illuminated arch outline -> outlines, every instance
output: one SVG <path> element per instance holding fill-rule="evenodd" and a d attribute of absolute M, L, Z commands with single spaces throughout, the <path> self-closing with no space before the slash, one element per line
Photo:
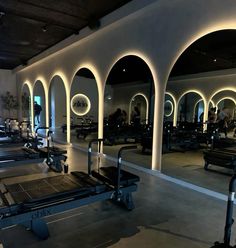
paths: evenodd
<path fill-rule="evenodd" d="M 148 121 L 148 118 L 149 104 L 148 100 L 145 94 L 144 94 L 140 92 L 138 93 L 136 93 L 131 99 L 129 105 L 129 124 L 131 121 L 131 115 L 132 111 L 131 107 L 133 99 L 137 96 L 141 96 L 144 97 L 146 104 L 146 118 L 145 122 L 147 125 Z"/>
<path fill-rule="evenodd" d="M 160 86 L 158 82 L 157 73 L 156 69 L 151 61 L 148 56 L 144 54 L 144 51 L 131 50 L 127 50 L 129 51 L 122 52 L 115 57 L 114 57 L 113 61 L 107 71 L 105 78 L 105 83 L 106 81 L 107 82 L 108 77 L 112 69 L 118 61 L 127 56 L 135 56 L 142 60 L 146 63 L 150 70 L 151 75 L 152 75 L 155 92 L 154 113 L 153 134 L 152 163 L 152 169 L 155 170 L 157 166 L 158 165 L 155 164 L 160 163 L 159 154 L 155 151 L 160 150 L 161 152 L 161 148 L 162 144 L 158 141 L 160 137 L 160 141 L 161 140 L 162 134 L 158 128 L 158 123 L 159 117 L 156 109 L 157 109 L 159 101 L 161 97 L 161 96 L 157 95 L 162 93 L 161 89 L 159 90 Z M 103 95 L 104 95 L 105 87 L 106 87 L 106 83 L 104 85 L 103 91 Z"/>
<path fill-rule="evenodd" d="M 72 97 L 70 105 L 72 110 L 75 114 L 79 116 L 83 116 L 87 114 L 90 110 L 91 108 L 91 104 L 90 100 L 86 95 L 82 94 L 77 94 Z M 77 112 L 74 108 L 73 104 L 73 100 L 77 97 L 80 97 L 78 96 L 85 98 L 87 102 L 88 105 L 86 110 L 83 112 Z"/>
<path fill-rule="evenodd" d="M 37 84 L 41 84 L 43 86 L 43 90 L 45 99 L 45 118 L 46 126 L 49 126 L 49 119 L 48 104 L 49 106 L 48 99 L 48 88 L 46 82 L 46 80 L 42 77 L 37 77 L 35 81 L 34 80 L 33 88 L 32 105 L 32 111 L 33 115 L 31 116 L 33 116 L 32 120 L 34 120 L 34 114 L 33 107 L 34 109 L 33 105 L 34 99 L 33 99 L 35 92 L 35 85 Z"/>
<path fill-rule="evenodd" d="M 86 69 L 90 71 L 93 75 L 96 83 L 98 95 L 98 138 L 103 138 L 103 119 L 104 101 L 102 81 L 100 76 L 97 70 L 94 65 L 90 62 L 84 62 L 77 66 L 73 73 L 70 79 L 69 91 L 69 95 L 71 95 L 71 90 L 73 83 L 73 81 L 77 73 L 78 72 L 82 69 Z M 70 99 L 69 101 L 69 109 L 70 107 Z M 70 121 L 70 120 L 71 119 L 67 120 Z M 68 132 L 69 134 L 71 133 L 69 132 Z"/>
<path fill-rule="evenodd" d="M 171 107 L 171 110 L 169 114 L 165 114 L 164 112 L 165 117 L 167 117 L 171 116 L 174 110 L 174 108 L 173 104 L 170 100 L 166 100 L 164 104 L 165 106 L 166 103 L 170 103 Z"/>

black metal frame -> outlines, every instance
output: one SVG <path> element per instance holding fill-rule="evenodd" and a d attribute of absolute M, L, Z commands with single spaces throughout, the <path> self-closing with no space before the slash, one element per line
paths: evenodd
<path fill-rule="evenodd" d="M 99 192 L 91 192 L 84 196 L 80 196 L 75 193 L 75 194 L 68 197 L 58 198 L 57 201 L 45 202 L 36 202 L 28 204 L 23 202 L 19 204 L 11 204 L 5 207 L 0 207 L 0 228 L 5 228 L 13 225 L 20 224 L 28 228 L 41 239 L 45 239 L 49 237 L 49 233 L 47 225 L 43 218 L 51 215 L 73 209 L 99 201 L 108 200 L 112 200 L 119 203 L 125 203 L 123 204 L 128 210 L 132 210 L 134 207 L 132 200 L 132 192 L 136 192 L 138 186 L 134 183 L 124 186 L 120 187 L 120 175 L 121 159 L 121 155 L 124 150 L 132 149 L 136 149 L 136 146 L 128 147 L 124 147 L 119 151 L 118 156 L 117 168 L 119 172 L 117 178 L 117 185 L 108 185 L 107 183 L 103 183 L 105 187 L 103 191 Z M 88 177 L 91 177 L 92 155 L 92 143 L 99 142 L 99 153 L 101 150 L 101 144 L 103 141 L 102 139 L 92 140 L 89 144 L 88 159 Z M 2 185 L 1 187 L 1 198 L 3 193 L 7 195 L 8 193 Z"/>
<path fill-rule="evenodd" d="M 234 222 L 233 215 L 233 211 L 235 195 L 236 183 L 236 174 L 234 174 L 231 179 L 230 182 L 229 186 L 229 190 L 227 206 L 226 219 L 224 233 L 224 242 L 222 243 L 216 242 L 214 246 L 211 248 L 229 248 L 234 246 L 232 246 L 230 245 L 231 233 L 231 229 Z"/>

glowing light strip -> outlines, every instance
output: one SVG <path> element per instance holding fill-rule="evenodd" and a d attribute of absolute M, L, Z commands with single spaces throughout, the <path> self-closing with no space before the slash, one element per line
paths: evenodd
<path fill-rule="evenodd" d="M 145 121 L 147 125 L 148 121 L 148 117 L 149 105 L 148 99 L 145 94 L 138 92 L 140 93 L 136 93 L 131 99 L 129 105 L 129 122 L 130 124 L 131 120 L 132 107 L 131 107 L 133 99 L 137 96 L 141 96 L 144 97 L 144 98 L 146 102 L 146 119 Z"/>
<path fill-rule="evenodd" d="M 171 105 L 171 110 L 170 114 L 166 115 L 165 113 L 166 118 L 167 117 L 171 116 L 173 112 L 173 107 L 174 109 L 173 104 L 170 100 L 166 100 L 168 101 L 165 101 L 164 106 L 166 102 L 167 103 L 170 103 Z"/>
<path fill-rule="evenodd" d="M 183 93 L 178 99 L 176 109 L 175 115 L 176 113 L 176 120 L 178 115 L 178 110 L 180 101 L 183 96 L 189 93 L 196 93 L 202 98 L 204 106 L 204 115 L 203 122 L 206 122 L 208 118 L 208 106 L 206 102 L 206 99 L 202 92 L 199 91 L 195 89 L 190 89 L 192 90 L 189 90 Z M 204 129 L 206 129 L 206 125 L 204 125 Z"/>
<path fill-rule="evenodd" d="M 218 109 L 218 105 L 221 101 L 225 100 L 229 100 L 233 101 L 236 106 L 236 100 L 234 98 L 230 97 L 224 97 L 220 99 L 216 104 L 217 109 Z"/>
<path fill-rule="evenodd" d="M 161 92 L 163 92 L 163 89 L 161 89 L 157 75 L 156 67 L 152 60 L 143 52 L 136 50 L 128 50 L 122 52 L 115 57 L 114 57 L 113 61 L 107 71 L 104 82 L 107 82 L 107 80 L 111 70 L 116 63 L 121 59 L 127 56 L 136 56 L 140 59 L 141 59 L 146 63 L 150 70 L 153 80 L 155 91 L 154 113 L 153 134 L 152 159 L 152 169 L 160 170 L 161 169 L 162 141 L 162 123 L 160 123 L 159 113 L 163 111 L 163 106 L 164 105 L 160 104 L 160 99 L 162 99 Z M 105 85 L 104 83 L 104 89 L 102 90 L 105 90 Z"/>
<path fill-rule="evenodd" d="M 210 97 L 211 100 L 215 95 L 217 95 L 218 93 L 222 93 L 224 91 L 229 91 L 236 92 L 236 88 L 230 87 L 224 87 L 226 88 L 221 88 L 214 92 Z"/>
<path fill-rule="evenodd" d="M 85 115 L 90 111 L 91 107 L 91 103 L 89 99 L 86 95 L 82 94 L 77 94 L 73 96 L 71 100 L 71 104 L 70 105 L 73 112 L 77 115 L 81 116 Z M 87 107 L 85 111 L 83 112 L 78 112 L 74 109 L 73 102 L 76 97 L 82 97 L 86 99 L 87 103 Z"/>
<path fill-rule="evenodd" d="M 174 108 L 173 123 L 174 128 L 177 124 L 177 120 L 175 112 L 176 112 L 176 105 L 177 105 L 175 96 L 171 93 L 169 92 L 165 92 L 165 94 L 170 96 L 172 99 L 174 104 Z"/>

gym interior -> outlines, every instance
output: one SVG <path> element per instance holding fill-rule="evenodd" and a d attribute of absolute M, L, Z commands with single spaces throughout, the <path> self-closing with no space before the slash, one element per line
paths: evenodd
<path fill-rule="evenodd" d="M 236 74 L 236 2 L 232 0 L 196 1 L 135 0 L 93 1 L 23 1 L 0 1 L 0 26 L 2 37 L 0 41 L 0 238 L 0 248 L 31 247 L 81 247 L 85 248 L 114 247 L 164 247 L 188 247 L 199 248 L 236 247 L 236 236 L 233 211 L 236 182 Z"/>

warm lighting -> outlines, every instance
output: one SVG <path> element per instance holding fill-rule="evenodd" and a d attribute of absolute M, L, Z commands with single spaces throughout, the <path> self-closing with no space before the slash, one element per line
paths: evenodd
<path fill-rule="evenodd" d="M 224 97 L 220 99 L 216 104 L 217 110 L 218 108 L 218 106 L 221 101 L 225 100 L 229 100 L 233 101 L 236 106 L 236 100 L 232 97 Z"/>
<path fill-rule="evenodd" d="M 203 122 L 205 123 L 207 121 L 208 117 L 208 107 L 206 99 L 202 92 L 199 92 L 201 91 L 194 89 L 190 89 L 192 90 L 189 90 L 183 93 L 179 98 L 177 102 L 175 114 L 176 115 L 176 119 L 177 121 L 178 110 L 180 101 L 183 96 L 189 93 L 196 93 L 202 98 L 204 106 L 204 113 Z M 207 127 L 205 124 L 203 128 L 205 131 Z"/>
<path fill-rule="evenodd" d="M 135 100 L 136 95 L 137 96 L 141 96 L 145 99 L 146 105 L 146 120 L 145 122 L 147 125 L 148 121 L 148 117 L 149 105 L 148 98 L 142 93 L 136 93 L 131 99 L 129 106 L 129 124 L 131 121 L 132 105 L 132 102 L 136 101 Z"/>
<path fill-rule="evenodd" d="M 74 113 L 79 116 L 83 116 L 87 114 L 90 111 L 91 107 L 91 103 L 89 99 L 86 95 L 82 94 L 77 94 L 73 96 L 71 100 L 71 108 Z"/>
<path fill-rule="evenodd" d="M 162 143 L 159 141 L 162 140 L 162 133 L 160 127 L 158 130 L 158 123 L 159 117 L 158 112 L 158 107 L 161 97 L 161 95 L 162 89 L 159 89 L 160 85 L 158 83 L 157 71 L 156 68 L 153 63 L 149 58 L 149 57 L 142 52 L 141 51 L 133 50 L 129 50 L 131 51 L 126 51 L 121 53 L 115 58 L 114 59 L 109 68 L 106 75 L 106 82 L 111 70 L 118 61 L 123 58 L 127 56 L 136 56 L 144 61 L 150 69 L 153 80 L 155 90 L 156 94 L 155 92 L 154 115 L 153 136 L 152 157 L 152 169 L 155 170 L 161 170 L 161 157 Z"/>
<path fill-rule="evenodd" d="M 177 124 L 177 120 L 176 116 L 177 118 L 176 111 L 176 106 L 177 102 L 176 104 L 176 99 L 174 95 L 173 94 L 169 92 L 165 92 L 165 94 L 170 96 L 171 97 L 173 101 L 173 106 L 174 104 L 173 109 L 174 113 L 173 118 L 173 126 L 175 127 Z"/>
<path fill-rule="evenodd" d="M 164 113 L 165 117 L 168 117 L 172 115 L 174 107 L 172 102 L 170 100 L 166 100 L 168 101 L 165 101 L 164 105 L 164 109 L 165 109 L 165 105 L 167 105 L 167 104 L 171 106 L 171 109 L 169 113 L 167 114 Z"/>
<path fill-rule="evenodd" d="M 88 62 L 86 63 L 84 63 L 76 67 L 76 69 L 75 69 L 71 79 L 70 82 L 70 91 L 71 93 L 71 89 L 73 81 L 73 80 L 79 70 L 83 69 L 87 69 L 91 71 L 91 72 L 94 76 L 97 85 L 98 91 L 98 138 L 103 138 L 103 125 L 104 107 L 104 92 L 105 86 L 103 85 L 103 81 L 100 76 L 100 75 L 95 67 L 92 63 Z M 70 105 L 69 103 L 69 107 L 70 109 Z M 101 149 L 102 151 L 102 148 Z"/>

